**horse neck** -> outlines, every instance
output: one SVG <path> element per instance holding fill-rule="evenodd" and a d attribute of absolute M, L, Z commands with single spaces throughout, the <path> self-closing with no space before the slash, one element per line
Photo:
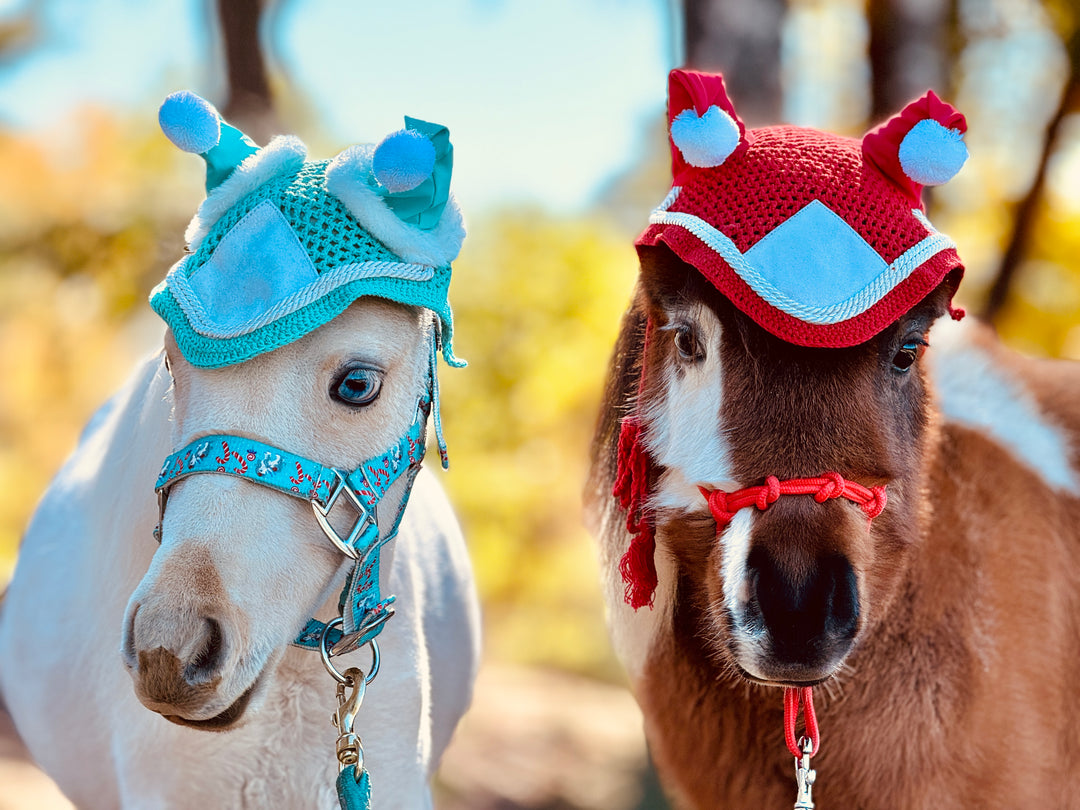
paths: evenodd
<path fill-rule="evenodd" d="M 34 522 L 41 521 L 46 532 L 66 534 L 79 533 L 79 542 L 70 544 L 68 563 L 80 572 L 80 580 L 117 583 L 110 592 L 123 602 L 145 572 L 157 547 L 152 534 L 158 516 L 153 487 L 161 462 L 170 449 L 171 382 L 160 352 L 138 367 L 123 388 L 93 416 L 80 438 L 79 445 L 59 473 L 56 481 L 42 502 Z"/>

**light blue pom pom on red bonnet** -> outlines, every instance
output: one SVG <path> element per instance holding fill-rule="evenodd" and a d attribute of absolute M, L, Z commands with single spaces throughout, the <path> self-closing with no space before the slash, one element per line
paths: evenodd
<path fill-rule="evenodd" d="M 163 132 L 172 143 L 185 152 L 200 154 L 206 153 L 219 143 L 221 132 L 221 122 L 218 113 L 210 103 L 190 91 L 179 91 L 168 96 L 159 109 L 159 123 Z"/>
<path fill-rule="evenodd" d="M 712 105 L 700 117 L 693 108 L 683 110 L 671 121 L 670 132 L 672 140 L 688 164 L 699 168 L 718 167 L 733 153 L 740 143 L 740 134 L 739 127 L 731 116 L 716 105 Z"/>
<path fill-rule="evenodd" d="M 953 178 L 963 166 L 969 154 L 959 129 L 945 127 L 937 121 L 928 118 L 917 122 L 904 137 L 899 146 L 898 158 L 905 174 L 917 183 L 925 186 L 941 185 Z"/>

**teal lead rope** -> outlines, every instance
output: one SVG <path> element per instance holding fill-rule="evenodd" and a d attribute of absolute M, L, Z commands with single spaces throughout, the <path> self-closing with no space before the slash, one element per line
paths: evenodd
<path fill-rule="evenodd" d="M 341 810 L 370 810 L 371 804 L 371 788 L 369 776 L 366 769 L 362 769 L 358 777 L 356 771 L 356 765 L 349 765 L 340 771 L 336 782 L 339 801 Z"/>

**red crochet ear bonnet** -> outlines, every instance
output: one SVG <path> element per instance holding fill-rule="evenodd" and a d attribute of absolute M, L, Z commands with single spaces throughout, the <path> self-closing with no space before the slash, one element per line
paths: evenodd
<path fill-rule="evenodd" d="M 674 69 L 670 74 L 668 115 L 674 186 L 636 242 L 639 250 L 663 243 L 700 273 L 739 309 L 772 334 L 796 345 L 842 348 L 865 342 L 901 317 L 953 272 L 958 280 L 963 268 L 954 243 L 929 223 L 921 201 L 922 186 L 943 184 L 957 173 L 967 158 L 965 117 L 930 91 L 860 140 L 806 128 L 781 126 L 747 130 L 728 98 L 720 75 Z M 615 494 L 629 511 L 627 525 L 634 539 L 620 566 L 627 588 L 626 599 L 634 608 L 651 603 L 656 581 L 652 522 L 645 503 L 649 494 L 649 459 L 640 439 L 640 425 L 633 414 L 622 422 Z M 950 307 L 954 319 L 963 311 Z"/>

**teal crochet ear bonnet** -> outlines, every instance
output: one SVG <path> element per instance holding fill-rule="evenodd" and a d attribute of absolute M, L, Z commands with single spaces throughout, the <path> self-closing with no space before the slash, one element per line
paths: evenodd
<path fill-rule="evenodd" d="M 207 196 L 187 229 L 188 252 L 151 293 L 151 307 L 168 323 L 185 358 L 195 366 L 214 368 L 238 363 L 287 344 L 330 321 L 362 295 L 428 308 L 438 316 L 443 357 L 451 366 L 461 366 L 452 349 L 452 314 L 448 299 L 452 261 L 457 257 L 465 234 L 460 210 L 449 192 L 453 150 L 445 127 L 406 117 L 406 126 L 377 145 L 352 146 L 330 161 L 306 161 L 306 146 L 294 136 L 278 136 L 262 149 L 222 119 L 209 103 L 188 91 L 169 95 L 158 112 L 163 133 L 180 149 L 202 155 L 207 164 Z"/>

